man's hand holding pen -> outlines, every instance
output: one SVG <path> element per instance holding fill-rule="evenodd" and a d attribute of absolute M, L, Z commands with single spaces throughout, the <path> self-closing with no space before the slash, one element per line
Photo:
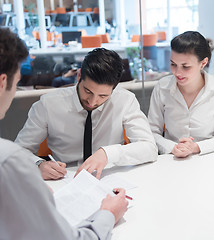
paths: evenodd
<path fill-rule="evenodd" d="M 54 179 L 58 179 L 63 178 L 66 174 L 67 173 L 66 168 L 66 164 L 58 161 L 59 162 L 49 161 L 43 161 L 39 166 L 39 168 L 41 172 L 42 176 L 44 180 Z"/>
<path fill-rule="evenodd" d="M 117 193 L 118 192 L 116 196 L 111 196 L 109 193 L 105 199 L 103 199 L 100 209 L 103 210 L 107 210 L 111 212 L 114 216 L 115 218 L 115 222 L 116 224 L 119 220 L 124 214 L 127 211 L 128 207 L 128 202 L 126 199 L 125 190 L 123 189 L 116 189 Z"/>

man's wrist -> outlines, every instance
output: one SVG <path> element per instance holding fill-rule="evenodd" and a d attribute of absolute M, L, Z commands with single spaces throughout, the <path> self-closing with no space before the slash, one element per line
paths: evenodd
<path fill-rule="evenodd" d="M 38 167 L 39 167 L 41 163 L 45 162 L 47 160 L 42 159 L 44 160 L 41 159 L 37 161 L 36 164 Z"/>

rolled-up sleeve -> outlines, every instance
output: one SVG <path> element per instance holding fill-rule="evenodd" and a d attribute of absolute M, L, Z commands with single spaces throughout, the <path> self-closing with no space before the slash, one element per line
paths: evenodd
<path fill-rule="evenodd" d="M 107 146 L 102 146 L 106 153 L 109 161 L 111 163 L 122 166 L 127 165 L 133 165 L 156 161 L 158 154 L 158 150 L 147 119 L 143 112 L 140 109 L 139 103 L 134 96 L 131 102 L 127 107 L 123 119 L 123 126 L 125 130 L 127 138 L 128 138 L 130 143 L 125 145 L 118 144 Z"/>

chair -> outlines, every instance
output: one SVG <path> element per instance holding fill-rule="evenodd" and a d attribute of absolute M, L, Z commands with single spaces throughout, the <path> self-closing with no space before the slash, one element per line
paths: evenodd
<path fill-rule="evenodd" d="M 143 34 L 143 46 L 152 46 L 156 45 L 157 39 L 157 35 L 156 33 L 154 34 Z M 131 41 L 134 42 L 140 42 L 140 35 L 133 35 Z"/>
<path fill-rule="evenodd" d="M 123 132 L 124 144 L 125 145 L 129 144 L 129 140 L 126 135 L 125 129 L 123 129 Z"/>
<path fill-rule="evenodd" d="M 97 7 L 96 6 L 93 10 L 94 15 L 95 14 L 99 14 L 99 8 Z"/>
<path fill-rule="evenodd" d="M 38 31 L 32 31 L 33 38 L 37 39 L 35 40 L 40 40 L 39 33 Z"/>
<path fill-rule="evenodd" d="M 155 46 L 157 41 L 157 35 L 156 33 L 154 34 L 143 34 L 143 46 L 147 46 L 145 47 L 150 46 Z"/>
<path fill-rule="evenodd" d="M 56 63 L 51 55 L 47 55 L 43 54 L 45 55 L 40 55 L 36 56 L 36 57 L 32 62 L 32 74 L 34 75 L 38 75 L 54 75 L 53 70 L 54 67 Z"/>
<path fill-rule="evenodd" d="M 47 35 L 47 41 L 52 41 L 54 38 L 54 33 L 52 32 L 46 31 Z M 39 32 L 37 31 L 32 31 L 32 33 L 33 37 L 37 40 L 40 40 Z"/>
<path fill-rule="evenodd" d="M 108 33 L 104 33 L 106 34 L 98 34 L 95 36 L 101 36 L 101 39 L 102 43 L 109 43 L 110 41 L 110 37 Z"/>
<path fill-rule="evenodd" d="M 101 47 L 101 41 L 102 43 L 101 36 L 82 36 L 81 38 L 82 48 L 92 48 Z"/>
<path fill-rule="evenodd" d="M 140 42 L 140 35 L 133 35 L 131 39 L 131 42 Z"/>
<path fill-rule="evenodd" d="M 87 8 L 86 7 L 85 12 L 92 12 L 92 8 Z"/>
<path fill-rule="evenodd" d="M 49 156 L 47 155 L 52 154 L 52 151 L 48 148 L 47 139 L 45 139 L 40 145 L 37 155 L 42 157 Z"/>
<path fill-rule="evenodd" d="M 153 67 L 157 67 L 157 49 L 156 45 L 157 41 L 157 34 L 144 34 L 143 37 L 143 54 L 146 59 L 148 59 L 152 60 L 152 63 Z"/>
<path fill-rule="evenodd" d="M 156 47 L 157 39 L 157 35 L 156 33 L 154 34 L 143 34 L 143 55 L 145 58 L 150 60 L 153 67 L 153 68 L 157 68 L 157 45 Z M 140 40 L 140 35 L 133 35 L 131 41 L 134 42 L 139 42 Z"/>
<path fill-rule="evenodd" d="M 46 31 L 47 35 L 47 41 L 53 41 L 54 39 L 54 33 L 52 32 Z"/>
<path fill-rule="evenodd" d="M 66 11 L 65 7 L 57 7 L 56 10 L 57 13 L 60 14 L 65 14 L 66 12 Z"/>
<path fill-rule="evenodd" d="M 59 33 L 59 34 L 55 36 L 54 44 L 55 43 L 56 44 L 58 42 L 62 42 L 62 33 Z"/>
<path fill-rule="evenodd" d="M 167 40 L 166 39 L 166 32 L 164 31 L 158 31 L 156 32 L 157 36 L 157 41 L 159 42 Z"/>
<path fill-rule="evenodd" d="M 46 15 L 51 14 L 51 10 L 50 9 L 46 9 L 48 10 L 45 10 L 45 13 Z"/>

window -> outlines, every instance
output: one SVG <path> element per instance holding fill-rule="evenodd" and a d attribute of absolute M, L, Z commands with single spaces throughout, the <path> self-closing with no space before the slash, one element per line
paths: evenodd
<path fill-rule="evenodd" d="M 198 0 L 178 0 L 180 1 L 174 0 L 146 0 L 146 11 L 147 31 L 152 32 L 160 30 L 167 30 L 169 27 L 172 33 L 172 37 L 178 34 L 188 30 L 197 30 L 198 24 Z M 167 15 L 168 8 L 170 16 Z"/>
<path fill-rule="evenodd" d="M 67 26 L 68 28 L 70 21 L 70 15 L 68 14 L 57 14 L 55 21 L 55 26 L 60 26 L 60 27 L 64 26 L 63 27 Z"/>
<path fill-rule="evenodd" d="M 6 20 L 7 16 L 5 15 L 0 15 L 0 26 L 5 26 L 6 22 Z"/>

